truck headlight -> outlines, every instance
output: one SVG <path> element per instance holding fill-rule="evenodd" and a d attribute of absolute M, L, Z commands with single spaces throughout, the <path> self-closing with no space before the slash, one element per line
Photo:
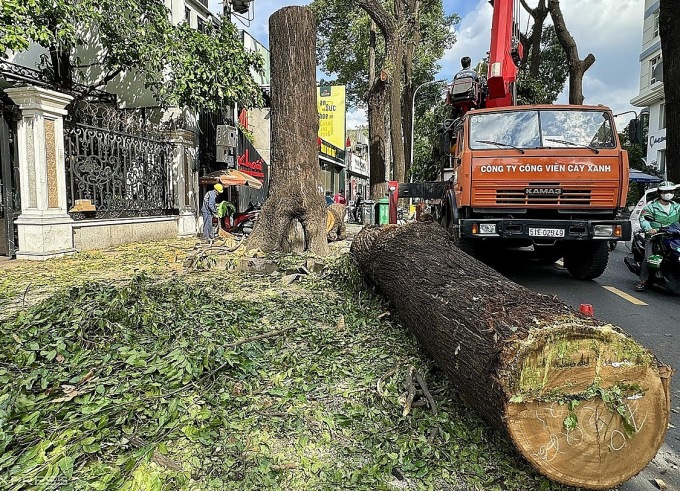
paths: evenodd
<path fill-rule="evenodd" d="M 594 228 L 594 234 L 595 236 L 604 237 L 610 237 L 614 235 L 614 226 L 612 225 L 595 225 Z"/>
<path fill-rule="evenodd" d="M 488 223 L 483 223 L 481 224 L 480 225 L 480 234 L 495 234 L 496 232 L 496 224 Z"/>

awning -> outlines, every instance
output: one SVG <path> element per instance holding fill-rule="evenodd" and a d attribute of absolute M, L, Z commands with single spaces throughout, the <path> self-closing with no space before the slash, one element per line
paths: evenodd
<path fill-rule="evenodd" d="M 258 189 L 262 188 L 262 182 L 257 179 L 256 178 L 245 173 L 234 169 L 226 169 L 213 172 L 199 178 L 199 184 L 214 184 L 219 182 L 224 186 L 246 186 Z"/>
<path fill-rule="evenodd" d="M 661 182 L 662 178 L 652 175 L 644 173 L 640 171 L 634 169 L 630 169 L 629 178 L 630 181 L 635 182 L 652 184 Z"/>

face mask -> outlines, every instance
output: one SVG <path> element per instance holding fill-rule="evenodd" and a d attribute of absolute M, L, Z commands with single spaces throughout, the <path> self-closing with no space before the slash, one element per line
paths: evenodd
<path fill-rule="evenodd" d="M 664 200 L 669 201 L 670 201 L 673 199 L 674 195 L 674 193 L 664 193 L 659 196 Z"/>

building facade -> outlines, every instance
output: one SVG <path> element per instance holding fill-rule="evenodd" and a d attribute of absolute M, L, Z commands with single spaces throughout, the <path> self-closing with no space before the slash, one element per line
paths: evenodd
<path fill-rule="evenodd" d="M 645 3 L 642 44 L 641 52 L 639 56 L 640 64 L 640 87 L 639 94 L 630 101 L 632 105 L 642 108 L 641 115 L 644 131 L 646 150 L 646 163 L 655 167 L 665 174 L 666 170 L 666 122 L 665 99 L 663 81 L 663 60 L 659 30 L 659 0 L 646 0 Z"/>
<path fill-rule="evenodd" d="M 367 130 L 366 128 L 359 128 L 347 131 L 350 146 L 347 152 L 347 179 L 348 183 L 346 193 L 353 201 L 357 195 L 360 195 L 366 200 L 370 195 L 370 184 L 369 180 L 370 172 Z"/>

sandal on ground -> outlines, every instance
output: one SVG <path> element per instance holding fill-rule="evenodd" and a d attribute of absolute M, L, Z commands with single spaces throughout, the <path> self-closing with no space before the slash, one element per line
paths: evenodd
<path fill-rule="evenodd" d="M 635 290 L 639 292 L 645 291 L 647 286 L 646 283 L 647 282 L 640 282 L 635 286 Z"/>

